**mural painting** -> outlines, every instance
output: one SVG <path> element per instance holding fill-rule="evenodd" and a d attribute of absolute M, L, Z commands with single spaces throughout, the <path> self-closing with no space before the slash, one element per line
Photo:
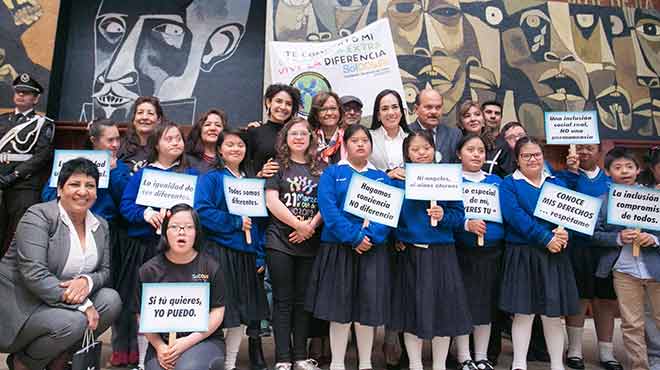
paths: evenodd
<path fill-rule="evenodd" d="M 441 92 L 445 99 L 445 122 L 455 125 L 457 107 L 463 99 L 489 100 L 496 99 L 504 105 L 504 121 L 520 120 L 534 136 L 543 136 L 543 111 L 598 111 L 602 138 L 653 139 L 660 135 L 660 13 L 654 8 L 580 5 L 556 1 L 532 0 L 273 0 L 273 36 L 277 41 L 322 41 L 343 37 L 380 18 L 389 18 L 409 110 L 421 88 L 431 87 Z"/>

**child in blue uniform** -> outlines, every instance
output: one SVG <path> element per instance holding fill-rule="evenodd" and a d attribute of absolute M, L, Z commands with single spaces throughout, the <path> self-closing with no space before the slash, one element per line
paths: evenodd
<path fill-rule="evenodd" d="M 563 229 L 537 218 L 533 215 L 543 182 L 547 181 L 557 185 L 564 186 L 563 182 L 544 171 L 543 153 L 537 141 L 528 137 L 517 140 L 514 152 L 519 167 L 514 173 L 503 180 L 500 186 L 500 200 L 506 234 L 505 239 L 504 268 L 499 305 L 502 310 L 513 313 L 512 336 L 514 351 L 512 369 L 526 369 L 526 358 L 530 340 L 533 319 L 536 314 L 541 315 L 545 337 L 550 357 L 552 370 L 563 370 L 563 333 L 561 316 L 572 315 L 578 312 L 578 299 L 575 281 L 568 253 L 564 250 L 568 242 L 568 233 Z"/>
<path fill-rule="evenodd" d="M 386 324 L 389 312 L 389 265 L 388 254 L 385 244 L 390 230 L 386 226 L 372 222 L 363 228 L 363 220 L 344 211 L 343 206 L 353 172 L 381 182 L 389 182 L 387 175 L 367 162 L 373 145 L 369 131 L 361 125 L 350 125 L 344 133 L 343 141 L 347 151 L 347 158 L 327 168 L 321 176 L 318 192 L 318 205 L 324 221 L 319 252 L 314 263 L 310 284 L 308 288 L 305 308 L 316 317 L 330 322 L 331 370 L 343 370 L 346 349 L 351 323 L 355 323 L 359 360 L 359 369 L 372 369 L 371 354 L 373 343 L 374 327 Z"/>
<path fill-rule="evenodd" d="M 263 237 L 257 220 L 230 214 L 227 207 L 223 190 L 225 177 L 243 178 L 252 173 L 246 166 L 247 134 L 233 130 L 224 130 L 218 141 L 222 161 L 218 162 L 218 168 L 201 177 L 197 187 L 195 204 L 208 241 L 208 253 L 217 258 L 224 274 L 226 288 L 227 302 L 223 326 L 226 330 L 226 346 L 225 369 L 230 370 L 236 368 L 236 361 L 241 341 L 246 327 L 250 322 L 264 319 L 267 315 L 267 304 L 263 284 L 264 260 Z M 249 230 L 253 242 L 248 245 L 245 235 L 245 230 Z"/>
<path fill-rule="evenodd" d="M 401 263 L 396 275 L 396 288 L 392 293 L 392 315 L 389 326 L 391 330 L 403 331 L 411 370 L 422 370 L 422 343 L 425 338 L 433 341 L 433 370 L 445 370 L 450 337 L 468 334 L 471 330 L 472 326 L 467 299 L 455 251 L 453 232 L 463 227 L 464 215 L 462 201 L 443 201 L 432 207 L 428 201 L 406 199 L 402 207 L 399 223 L 395 235 L 399 249 L 404 249 Z M 433 163 L 435 150 L 433 138 L 425 131 L 412 133 L 404 140 L 403 147 L 404 159 L 406 163 Z M 393 180 L 396 187 L 405 188 L 405 181 Z M 437 226 L 431 226 L 431 219 L 437 220 Z"/>
<path fill-rule="evenodd" d="M 502 224 L 478 219 L 466 219 L 463 229 L 455 232 L 457 256 L 466 290 L 469 294 L 469 308 L 472 318 L 474 345 L 474 361 L 477 368 L 483 370 L 493 370 L 493 364 L 488 360 L 487 355 L 491 328 L 491 324 L 495 319 L 497 312 L 497 304 L 501 272 L 501 258 L 504 241 L 504 229 Z M 491 184 L 497 186 L 501 183 L 501 179 L 498 175 L 488 174 L 481 170 L 486 158 L 486 144 L 482 137 L 474 134 L 470 134 L 463 137 L 457 148 L 458 157 L 462 163 L 464 183 L 476 183 Z M 468 334 L 456 338 L 459 362 L 467 366 L 472 359 L 470 354 Z M 483 236 L 484 242 L 483 246 L 478 246 L 477 241 L 478 236 Z"/>

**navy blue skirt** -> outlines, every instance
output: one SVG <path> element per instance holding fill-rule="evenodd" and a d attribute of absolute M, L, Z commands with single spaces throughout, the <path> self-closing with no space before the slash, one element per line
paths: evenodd
<path fill-rule="evenodd" d="M 222 327 L 227 328 L 237 327 L 241 325 L 249 325 L 251 321 L 258 321 L 268 318 L 268 305 L 264 288 L 263 275 L 257 274 L 256 259 L 256 254 L 243 252 L 222 246 L 209 240 L 206 245 L 206 251 L 213 257 L 217 259 L 223 272 L 225 287 L 225 312 Z"/>
<path fill-rule="evenodd" d="M 400 264 L 395 276 L 395 284 L 396 288 L 392 293 L 392 316 L 388 326 L 389 330 L 409 332 L 423 339 L 431 339 L 435 337 L 456 336 L 468 334 L 472 329 L 472 321 L 461 273 L 459 267 L 455 249 L 453 245 L 431 245 L 427 248 L 416 247 L 410 244 L 406 244 L 406 250 L 400 254 Z"/>
<path fill-rule="evenodd" d="M 456 251 L 459 265 L 462 273 L 463 281 L 468 298 L 469 306 L 473 325 L 484 325 L 492 323 L 496 318 L 498 307 L 499 292 L 501 281 L 502 246 L 474 247 L 464 247 L 457 245 Z"/>
<path fill-rule="evenodd" d="M 592 246 L 590 240 L 577 237 L 574 241 L 569 243 L 568 253 L 570 257 L 580 299 L 617 299 L 616 293 L 613 286 L 613 279 L 611 274 L 606 278 L 600 278 L 595 275 L 601 256 L 605 253 L 609 252 L 608 248 L 601 248 Z"/>
<path fill-rule="evenodd" d="M 507 244 L 504 255 L 504 267 L 499 304 L 500 309 L 505 312 L 527 314 L 540 314 L 552 317 L 556 317 L 576 314 L 579 310 L 579 299 L 573 271 L 568 252 L 551 253 L 545 248 L 535 246 Z"/>
<path fill-rule="evenodd" d="M 343 323 L 357 322 L 363 325 L 372 326 L 384 325 L 389 318 L 390 267 L 387 247 L 383 245 L 375 245 L 368 251 L 362 254 L 357 254 L 351 246 L 338 244 L 321 243 L 320 248 L 315 260 L 305 302 L 305 309 L 313 314 L 318 319 Z"/>

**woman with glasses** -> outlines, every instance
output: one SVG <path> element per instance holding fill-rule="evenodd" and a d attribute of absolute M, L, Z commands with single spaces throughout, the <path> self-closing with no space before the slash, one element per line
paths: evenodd
<path fill-rule="evenodd" d="M 187 204 L 178 204 L 171 208 L 164 217 L 159 245 L 160 253 L 145 263 L 139 270 L 139 283 L 137 287 L 136 302 L 142 302 L 141 297 L 141 283 L 209 283 L 210 290 L 208 330 L 204 332 L 186 333 L 177 333 L 177 337 L 173 345 L 168 345 L 168 333 L 146 333 L 145 335 L 150 344 L 146 354 L 145 370 L 178 369 L 221 369 L 224 364 L 224 341 L 220 327 L 224 317 L 225 293 L 224 279 L 218 262 L 201 250 L 203 242 L 198 214 Z M 138 303 L 136 314 L 140 314 L 140 303 Z"/>
<path fill-rule="evenodd" d="M 320 160 L 328 164 L 334 164 L 341 160 L 346 158 L 346 149 L 342 146 L 344 128 L 343 119 L 344 113 L 338 95 L 333 92 L 320 92 L 313 98 L 311 107 L 308 118 L 309 122 L 313 127 L 318 138 L 318 147 L 317 149 Z"/>
<path fill-rule="evenodd" d="M 525 369 L 534 316 L 541 315 L 544 333 L 550 357 L 552 370 L 563 370 L 564 337 L 561 316 L 572 315 L 578 313 L 578 294 L 569 256 L 565 250 L 569 237 L 566 230 L 534 216 L 534 211 L 543 185 L 546 181 L 559 186 L 566 186 L 563 182 L 544 171 L 544 159 L 540 144 L 534 139 L 525 137 L 518 140 L 514 148 L 514 153 L 519 167 L 514 173 L 503 180 L 500 186 L 500 200 L 506 234 L 505 239 L 504 268 L 499 305 L 501 310 L 515 314 L 511 331 L 514 350 L 512 369 Z"/>

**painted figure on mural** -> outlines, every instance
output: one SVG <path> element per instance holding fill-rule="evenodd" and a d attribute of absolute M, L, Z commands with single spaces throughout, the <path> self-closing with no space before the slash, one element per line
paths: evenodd
<path fill-rule="evenodd" d="M 195 114 L 196 101 L 193 92 L 201 72 L 211 72 L 217 64 L 231 57 L 236 50 L 244 34 L 251 1 L 241 0 L 178 0 L 172 1 L 150 0 L 135 2 L 119 0 L 102 0 L 99 5 L 94 28 L 95 43 L 93 92 L 92 103 L 83 104 L 81 120 L 101 118 L 110 118 L 121 121 L 126 120 L 132 103 L 138 96 L 151 95 L 159 97 L 168 117 L 175 122 L 192 122 Z"/>

